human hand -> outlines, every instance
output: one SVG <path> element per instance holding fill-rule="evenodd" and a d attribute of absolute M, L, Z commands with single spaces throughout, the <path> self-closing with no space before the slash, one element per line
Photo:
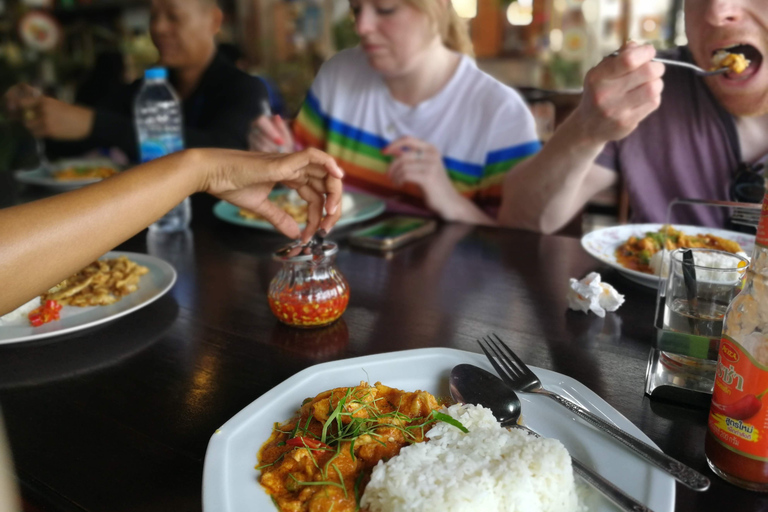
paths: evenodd
<path fill-rule="evenodd" d="M 280 153 L 291 152 L 295 151 L 295 144 L 290 129 L 283 119 L 279 115 L 271 116 L 263 115 L 253 121 L 249 135 L 249 146 L 252 151 L 261 152 Z"/>
<path fill-rule="evenodd" d="M 444 166 L 441 154 L 433 145 L 415 138 L 406 136 L 395 141 L 382 150 L 382 154 L 395 156 L 387 172 L 390 179 L 396 186 L 401 187 L 407 183 L 412 183 L 420 187 L 424 195 L 425 201 L 429 208 L 445 216 L 445 209 L 450 207 L 458 193 L 451 182 Z"/>
<path fill-rule="evenodd" d="M 95 112 L 91 109 L 69 104 L 50 97 L 36 95 L 23 97 L 18 100 L 17 107 L 24 112 L 23 121 L 27 129 L 37 138 L 49 138 L 59 140 L 82 140 L 91 134 Z"/>
<path fill-rule="evenodd" d="M 3 96 L 4 106 L 11 119 L 23 121 L 23 111 L 20 103 L 22 99 L 32 98 L 36 98 L 42 95 L 41 91 L 25 83 L 20 83 L 9 88 Z"/>
<path fill-rule="evenodd" d="M 655 49 L 649 45 L 639 45 L 631 41 L 622 47 L 617 56 L 606 58 L 587 73 L 581 102 L 574 113 L 582 128 L 582 133 L 595 142 L 604 143 L 613 140 L 619 140 L 630 134 L 642 120 L 659 107 L 663 88 L 662 77 L 666 68 L 663 64 L 651 61 L 656 55 Z"/>
<path fill-rule="evenodd" d="M 203 190 L 232 204 L 259 214 L 283 233 L 294 239 L 301 237 L 303 242 L 307 243 L 320 227 L 328 233 L 341 216 L 342 182 L 343 173 L 333 158 L 319 150 L 311 148 L 290 154 L 257 153 L 223 150 L 205 150 L 204 155 L 211 155 L 213 172 L 206 178 Z M 281 183 L 295 190 L 308 204 L 308 217 L 305 229 L 301 233 L 295 220 L 283 210 L 269 200 L 269 194 L 276 183 Z M 202 164 L 196 167 L 207 169 L 212 168 Z M 327 213 L 323 218 L 323 207 Z"/>

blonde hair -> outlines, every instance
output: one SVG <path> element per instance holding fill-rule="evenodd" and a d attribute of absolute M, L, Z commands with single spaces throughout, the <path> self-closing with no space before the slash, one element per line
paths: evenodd
<path fill-rule="evenodd" d="M 427 15 L 428 18 L 437 25 L 438 32 L 444 45 L 450 49 L 470 56 L 474 56 L 473 46 L 470 37 L 468 27 L 466 21 L 460 18 L 454 8 L 451 0 L 405 0 L 406 3 L 417 10 Z M 447 2 L 444 9 L 442 1 Z"/>

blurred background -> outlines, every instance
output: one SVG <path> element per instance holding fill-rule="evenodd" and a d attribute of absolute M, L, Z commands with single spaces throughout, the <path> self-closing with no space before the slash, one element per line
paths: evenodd
<path fill-rule="evenodd" d="M 681 0 L 452 0 L 459 14 L 468 20 L 479 67 L 522 93 L 534 113 L 542 141 L 546 141 L 557 125 L 577 103 L 585 71 L 628 39 L 653 43 L 658 49 L 685 43 Z M 18 81 L 32 82 L 63 101 L 76 102 L 80 96 L 96 96 L 115 81 L 132 82 L 156 61 L 157 54 L 148 34 L 149 10 L 146 0 L 0 0 L 0 92 Z M 226 18 L 220 40 L 223 52 L 242 69 L 265 79 L 281 102 L 281 113 L 291 118 L 297 111 L 320 65 L 337 51 L 357 44 L 347 0 L 222 0 Z M 17 149 L 24 133 L 0 114 L 0 171 L 21 166 Z M 591 208 L 598 218 L 603 207 L 610 216 L 620 215 L 621 191 L 615 191 L 595 200 Z"/>

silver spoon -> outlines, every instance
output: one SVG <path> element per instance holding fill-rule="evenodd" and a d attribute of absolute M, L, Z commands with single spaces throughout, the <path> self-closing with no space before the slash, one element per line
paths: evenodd
<path fill-rule="evenodd" d="M 722 74 L 730 70 L 730 68 L 726 66 L 715 70 L 709 71 L 703 69 L 693 64 L 685 62 L 659 58 L 653 58 L 652 61 L 659 62 L 668 65 L 682 67 L 690 69 L 700 76 L 710 76 Z M 619 55 L 620 51 L 616 51 L 608 55 L 608 57 L 615 57 Z"/>
<path fill-rule="evenodd" d="M 521 403 L 515 392 L 500 379 L 484 369 L 468 364 L 460 364 L 452 369 L 449 381 L 451 397 L 458 402 L 481 405 L 489 409 L 500 423 L 502 427 L 522 429 L 537 437 L 542 437 L 532 430 L 517 423 L 522 411 Z M 573 471 L 580 477 L 622 510 L 629 512 L 653 512 L 652 510 L 625 493 L 620 489 L 572 456 Z"/>

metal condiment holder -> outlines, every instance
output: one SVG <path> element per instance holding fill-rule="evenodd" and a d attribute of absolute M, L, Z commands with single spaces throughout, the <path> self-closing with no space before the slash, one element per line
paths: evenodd
<path fill-rule="evenodd" d="M 709 407 L 714 384 L 714 377 L 720 342 L 709 337 L 678 333 L 663 329 L 667 282 L 667 277 L 660 276 L 654 322 L 656 329 L 656 338 L 648 359 L 645 382 L 645 393 L 653 398 L 678 402 L 697 407 Z M 718 208 L 738 208 L 746 210 L 761 210 L 762 204 L 741 203 L 722 201 L 690 199 L 676 199 L 669 205 L 667 215 L 667 225 L 674 225 L 670 222 L 672 209 L 679 205 L 699 205 Z"/>

